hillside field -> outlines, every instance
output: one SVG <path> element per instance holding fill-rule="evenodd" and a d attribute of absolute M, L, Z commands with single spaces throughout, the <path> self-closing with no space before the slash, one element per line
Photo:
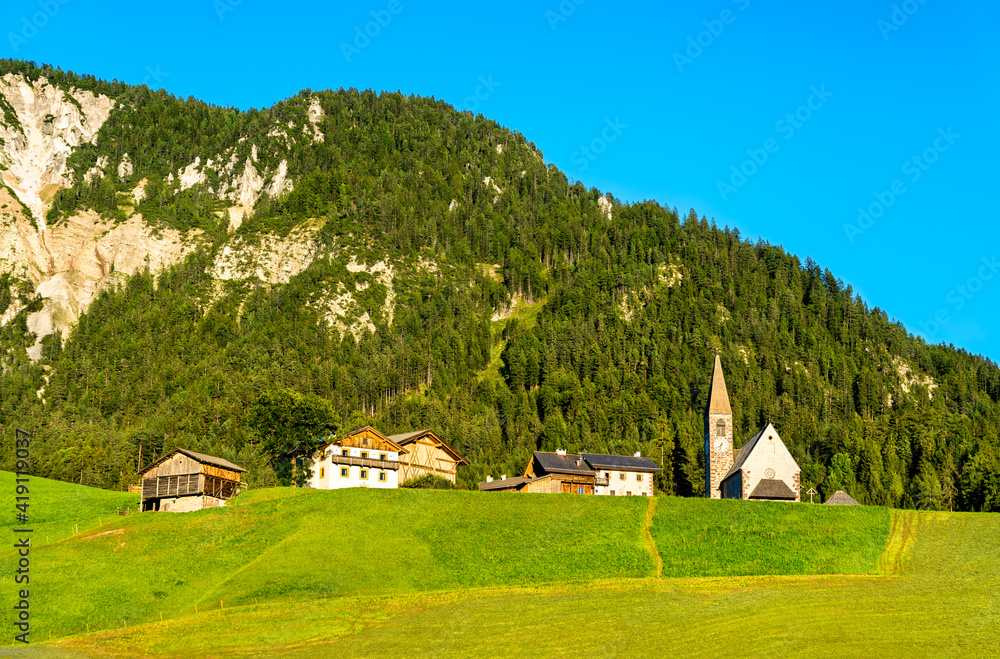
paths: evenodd
<path fill-rule="evenodd" d="M 553 656 L 658 654 L 668 647 L 674 655 L 723 654 L 737 642 L 742 652 L 770 650 L 779 655 L 854 656 L 868 646 L 872 655 L 953 656 L 998 652 L 1000 572 L 995 562 L 1000 516 L 985 514 L 914 513 L 874 508 L 835 508 L 672 498 L 616 498 L 405 490 L 314 491 L 278 488 L 242 493 L 230 507 L 182 515 L 152 514 L 105 518 L 102 513 L 124 495 L 34 478 L 40 520 L 50 502 L 75 500 L 95 524 L 71 538 L 36 547 L 32 554 L 34 642 L 55 639 L 29 648 L 8 648 L 0 654 L 47 657 L 226 656 L 513 656 L 529 638 L 533 651 Z M 0 556 L 0 569 L 10 572 L 14 555 Z M 12 474 L 2 473 L 0 487 L 12 486 Z M 10 588 L 0 600 L 9 611 Z M 11 638 L 10 621 L 5 617 L 3 631 Z"/>

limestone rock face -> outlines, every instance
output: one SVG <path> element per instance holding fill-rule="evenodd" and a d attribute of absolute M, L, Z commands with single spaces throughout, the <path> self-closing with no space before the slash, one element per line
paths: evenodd
<path fill-rule="evenodd" d="M 43 337 L 60 331 L 64 339 L 103 288 L 123 283 L 127 277 L 148 269 L 153 275 L 181 260 L 205 242 L 198 229 L 182 234 L 175 230 L 149 226 L 136 211 L 125 221 L 108 220 L 87 209 L 47 227 L 44 217 L 58 191 L 74 184 L 66 161 L 79 146 L 97 143 L 98 133 L 116 107 L 114 99 L 77 89 L 64 90 L 42 77 L 32 83 L 19 74 L 0 76 L 0 224 L 0 273 L 11 274 L 16 282 L 15 302 L 0 314 L 0 326 L 9 322 L 24 310 L 30 292 L 42 298 L 42 309 L 28 315 L 28 327 L 39 339 L 27 352 L 32 359 L 41 359 Z M 230 232 L 235 232 L 263 195 L 278 197 L 294 190 L 286 159 L 270 143 L 266 154 L 256 145 L 249 145 L 249 155 L 239 143 L 209 157 L 198 157 L 167 174 L 164 183 L 182 191 L 200 185 L 229 207 L 220 213 L 220 221 L 228 215 Z M 265 235 L 252 242 L 237 233 L 220 247 L 210 270 L 220 294 L 226 281 L 251 280 L 267 285 L 286 284 L 320 256 L 315 237 L 320 225 L 308 223 L 285 236 Z M 375 327 L 353 298 L 363 287 L 328 292 L 319 303 L 327 323 L 343 332 L 375 332 Z M 386 303 L 382 313 L 391 325 L 394 309 L 393 266 L 386 261 L 367 266 L 348 254 L 339 254 L 351 272 L 371 275 L 373 285 L 386 287 Z M 305 124 L 297 127 L 291 122 L 276 134 L 284 148 L 295 140 L 323 141 L 324 110 L 316 98 L 311 101 Z M 108 176 L 126 182 L 136 173 L 135 153 L 101 157 L 82 175 L 93 184 Z M 136 210 L 145 195 L 149 179 L 144 177 L 129 191 Z"/>
<path fill-rule="evenodd" d="M 32 83 L 18 75 L 8 74 L 0 78 L 0 91 L 17 116 L 20 126 L 0 124 L 0 136 L 4 143 L 0 155 L 0 164 L 7 168 L 2 174 L 3 182 L 13 190 L 21 202 L 30 210 L 40 228 L 44 230 L 45 201 L 60 187 L 68 186 L 66 162 L 73 149 L 84 143 L 93 142 L 114 106 L 114 101 L 106 96 L 96 96 L 90 92 L 79 90 L 64 91 L 42 78 Z"/>

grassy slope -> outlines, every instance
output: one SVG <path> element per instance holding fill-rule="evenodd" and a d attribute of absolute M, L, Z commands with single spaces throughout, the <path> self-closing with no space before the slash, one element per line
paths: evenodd
<path fill-rule="evenodd" d="M 864 574 L 876 572 L 891 529 L 891 512 L 886 508 L 863 507 L 841 507 L 760 502 L 665 498 L 660 502 L 650 531 L 663 559 L 663 577 L 767 575 Z"/>
<path fill-rule="evenodd" d="M 138 495 L 74 485 L 47 479 L 29 477 L 29 502 L 27 527 L 33 530 L 32 541 L 35 546 L 67 539 L 74 535 L 74 526 L 78 527 L 80 533 L 116 518 L 116 508 L 136 508 L 139 500 Z M 12 472 L 0 471 L 0 494 L 5 502 L 10 501 L 9 509 L 0 516 L 0 531 L 9 536 L 12 529 L 25 527 L 15 519 L 18 511 L 14 509 L 16 477 Z"/>
<path fill-rule="evenodd" d="M 185 514 L 147 514 L 116 518 L 69 541 L 34 548 L 31 568 L 40 578 L 32 583 L 34 613 L 39 626 L 56 637 L 85 630 L 105 628 L 191 614 L 197 604 L 200 611 L 253 603 L 301 601 L 354 594 L 375 595 L 506 584 L 578 581 L 619 576 L 638 577 L 651 574 L 656 566 L 641 534 L 647 500 L 623 498 L 613 501 L 567 495 L 529 496 L 453 491 L 388 490 L 311 491 L 286 489 L 249 492 L 239 496 L 232 507 Z M 0 571 L 10 574 L 16 557 L 10 552 L 0 558 Z M 0 605 L 5 604 L 9 592 L 0 593 Z M 6 618 L 0 629 L 10 632 Z M 53 483 L 54 488 L 75 486 Z"/>
<path fill-rule="evenodd" d="M 276 656 L 316 657 L 333 656 L 517 656 L 528 646 L 533 654 L 545 656 L 706 656 L 894 657 L 899 656 L 963 657 L 1000 655 L 1000 564 L 994 559 L 1000 549 L 1000 515 L 900 512 L 889 547 L 888 564 L 901 568 L 898 576 L 749 577 L 697 579 L 637 579 L 582 584 L 456 591 L 382 598 L 342 598 L 305 604 L 259 606 L 213 612 L 122 631 L 106 632 L 70 639 L 33 656 L 189 656 L 213 650 L 227 657 Z"/>
<path fill-rule="evenodd" d="M 444 591 L 476 588 L 648 577 L 657 572 L 646 527 L 655 500 L 652 530 L 668 575 L 695 576 L 723 571 L 802 573 L 833 572 L 874 572 L 889 529 L 889 512 L 882 510 L 746 504 L 674 498 L 646 499 L 399 490 L 314 491 L 280 488 L 246 492 L 225 508 L 181 515 L 153 514 L 105 519 L 104 525 L 52 545 L 36 547 L 32 554 L 34 612 L 37 628 L 57 636 L 192 615 L 197 605 L 199 616 L 247 605 L 262 616 L 305 602 L 327 601 L 331 611 L 370 606 L 369 596 L 415 595 L 430 590 L 430 603 Z M 96 515 L 126 496 L 38 479 L 39 501 L 78 501 L 74 509 L 62 504 L 57 524 L 80 516 L 81 531 L 97 522 Z M 731 541 L 734 535 L 753 539 L 748 553 Z M 0 556 L 0 570 L 12 569 L 14 555 Z M 767 527 L 785 529 L 777 543 Z M 833 541 L 836 551 L 824 551 L 820 545 Z"/>

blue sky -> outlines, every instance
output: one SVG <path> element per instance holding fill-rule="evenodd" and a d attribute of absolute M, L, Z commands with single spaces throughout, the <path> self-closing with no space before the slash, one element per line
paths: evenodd
<path fill-rule="evenodd" d="M 604 0 L 434 4 L 418 0 L 271 3 L 260 0 L 205 0 L 165 3 L 5 0 L 0 56 L 31 59 L 106 78 L 163 87 L 176 94 L 243 108 L 268 106 L 305 88 L 359 87 L 432 96 L 481 113 L 525 135 L 571 177 L 628 201 L 652 199 L 685 212 L 691 207 L 750 238 L 761 237 L 833 271 L 867 300 L 927 339 L 1000 359 L 1000 232 L 995 201 L 1000 140 L 1000 5 L 982 0 L 847 0 L 809 4 L 772 0 L 715 0 L 625 5 Z"/>

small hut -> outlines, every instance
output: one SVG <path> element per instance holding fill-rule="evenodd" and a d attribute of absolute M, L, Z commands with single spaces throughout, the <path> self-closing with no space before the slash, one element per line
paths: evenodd
<path fill-rule="evenodd" d="M 858 506 L 862 505 L 844 491 L 838 490 L 826 501 L 826 505 L 849 505 Z"/>
<path fill-rule="evenodd" d="M 223 505 L 239 491 L 241 476 L 247 470 L 224 459 L 178 448 L 156 460 L 140 472 L 142 479 L 142 511 L 187 512 Z"/>

